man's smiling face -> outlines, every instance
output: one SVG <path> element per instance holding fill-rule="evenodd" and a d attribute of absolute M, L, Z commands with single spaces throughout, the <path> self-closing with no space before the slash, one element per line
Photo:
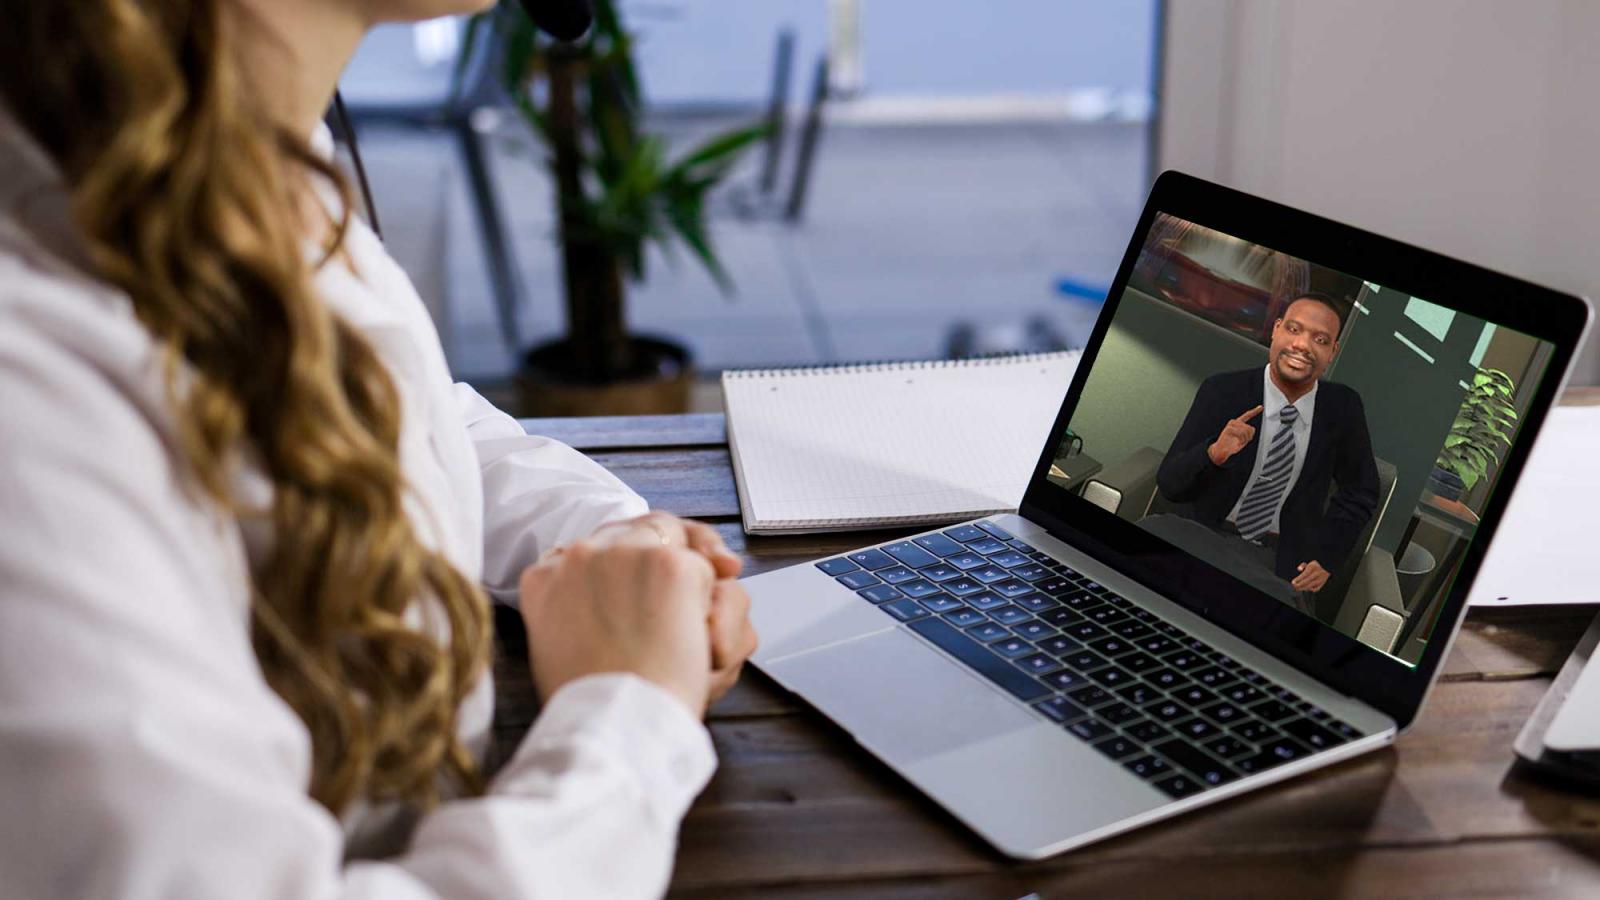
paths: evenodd
<path fill-rule="evenodd" d="M 1340 322 L 1336 313 L 1323 303 L 1308 299 L 1300 299 L 1293 302 L 1274 325 L 1269 353 L 1273 374 L 1281 384 L 1308 389 L 1323 373 L 1337 351 Z"/>

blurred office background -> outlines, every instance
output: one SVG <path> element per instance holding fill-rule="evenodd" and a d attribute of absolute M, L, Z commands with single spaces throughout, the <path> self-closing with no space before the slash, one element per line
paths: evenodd
<path fill-rule="evenodd" d="M 1600 296 L 1600 179 L 1593 164 L 1600 128 L 1591 93 L 1600 83 L 1600 59 L 1587 51 L 1588 35 L 1600 33 L 1600 6 L 1568 0 L 1421 0 L 1417 2 L 1256 0 L 621 0 L 621 10 L 637 38 L 650 129 L 679 142 L 764 115 L 773 97 L 781 34 L 790 33 L 787 130 L 771 192 L 762 192 L 765 150 L 753 150 L 716 196 L 710 229 L 738 290 L 727 298 L 691 259 L 653 260 L 646 282 L 629 287 L 628 317 L 635 330 L 670 334 L 690 345 L 705 376 L 726 368 L 935 357 L 1081 344 L 1119 262 L 1154 172 L 1175 167 L 1565 289 Z M 552 191 L 541 148 L 516 117 L 490 108 L 474 118 L 523 294 L 511 336 L 499 308 L 469 171 L 451 133 L 363 116 L 361 137 L 388 242 L 433 310 L 456 376 L 492 390 L 515 371 L 514 348 L 558 335 L 564 327 Z M 369 110 L 444 102 L 461 39 L 460 23 L 447 20 L 375 32 L 343 81 L 347 100 Z M 831 64 L 818 139 L 793 221 L 783 212 L 795 200 L 801 130 L 812 98 L 813 66 L 825 55 Z M 1600 359 L 1589 353 L 1574 381 L 1600 382 Z"/>

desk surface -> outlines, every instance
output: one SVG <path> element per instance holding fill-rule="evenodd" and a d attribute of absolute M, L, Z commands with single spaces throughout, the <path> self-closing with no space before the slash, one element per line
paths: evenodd
<path fill-rule="evenodd" d="M 1600 799 L 1564 792 L 1513 766 L 1512 740 L 1594 614 L 1594 608 L 1523 608 L 1473 611 L 1416 726 L 1390 748 L 1169 821 L 1042 862 L 1020 865 L 997 854 L 811 710 L 753 670 L 710 712 L 709 726 L 721 760 L 719 771 L 684 821 L 672 892 L 683 895 L 950 897 L 1163 896 L 1600 896 Z M 752 574 L 907 532 L 755 537 L 743 535 L 721 415 L 531 421 L 530 430 L 562 439 L 588 452 L 660 508 L 714 523 Z M 499 654 L 496 747 L 501 755 L 513 747 L 536 713 L 515 617 L 500 617 L 508 652 Z"/>

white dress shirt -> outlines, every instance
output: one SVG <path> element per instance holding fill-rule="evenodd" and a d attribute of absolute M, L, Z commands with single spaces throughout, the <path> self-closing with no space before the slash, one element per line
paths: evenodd
<path fill-rule="evenodd" d="M 308 731 L 262 676 L 249 639 L 249 571 L 269 540 L 205 503 L 184 472 L 156 349 L 124 296 L 87 276 L 57 174 L 39 149 L 0 111 L 0 871 L 6 898 L 466 898 L 650 896 L 666 889 L 681 817 L 715 766 L 706 728 L 669 694 L 633 675 L 593 675 L 558 690 L 484 797 L 449 800 L 415 821 L 393 806 L 356 805 L 340 822 L 307 796 L 311 757 Z M 519 570 L 548 547 L 646 510 L 646 503 L 598 465 L 558 442 L 531 436 L 469 388 L 452 383 L 434 326 L 405 275 L 367 228 L 356 222 L 345 245 L 357 275 L 336 261 L 315 277 L 322 299 L 366 336 L 391 372 L 402 404 L 401 460 L 419 535 L 502 601 L 514 600 Z M 494 693 L 486 673 L 459 711 L 460 737 L 477 753 L 486 746 Z M 270 485 L 258 471 L 244 470 L 236 485 L 248 497 L 270 497 Z"/>
<path fill-rule="evenodd" d="M 1294 457 L 1289 474 L 1289 480 L 1274 509 L 1268 528 L 1271 533 L 1279 533 L 1282 507 L 1297 480 L 1305 462 L 1315 409 L 1317 384 L 1292 404 L 1271 379 L 1270 364 L 1263 371 L 1264 388 L 1263 397 L 1263 412 L 1256 420 L 1259 436 L 1252 472 L 1240 497 L 1226 518 L 1230 522 L 1235 522 L 1239 508 L 1262 473 L 1267 455 L 1267 449 L 1283 425 L 1279 416 L 1284 407 L 1291 405 L 1296 406 L 1297 418 L 1288 426 L 1293 429 Z"/>

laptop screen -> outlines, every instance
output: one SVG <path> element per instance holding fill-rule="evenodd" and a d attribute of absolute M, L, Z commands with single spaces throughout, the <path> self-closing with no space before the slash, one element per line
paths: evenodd
<path fill-rule="evenodd" d="M 1498 489 L 1500 468 L 1543 378 L 1550 376 L 1554 345 L 1452 307 L 1450 296 L 1411 296 L 1355 272 L 1339 270 L 1167 214 L 1157 213 L 1139 251 L 1063 433 L 1059 433 L 1046 479 L 1059 490 L 1113 513 L 1173 548 L 1234 577 L 1261 604 L 1279 604 L 1344 633 L 1406 665 L 1415 666 L 1427 646 L 1486 504 Z"/>

